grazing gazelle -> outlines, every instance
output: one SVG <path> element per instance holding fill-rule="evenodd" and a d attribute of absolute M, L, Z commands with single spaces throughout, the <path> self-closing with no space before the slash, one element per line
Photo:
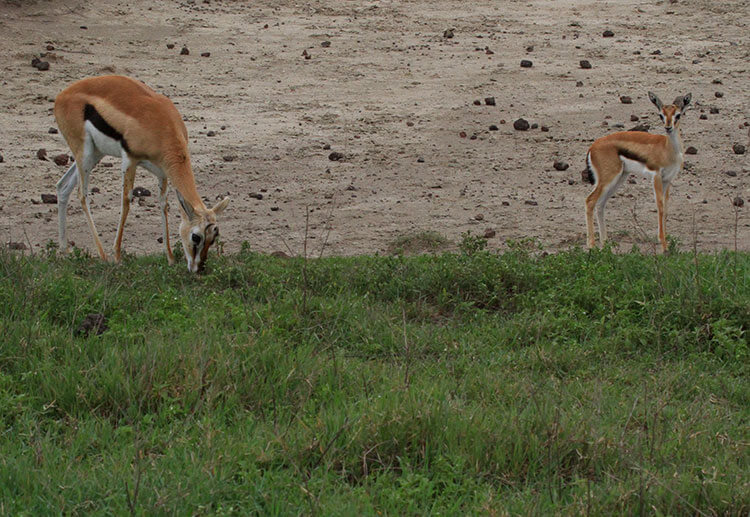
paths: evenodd
<path fill-rule="evenodd" d="M 649 99 L 657 107 L 667 135 L 655 135 L 638 131 L 619 132 L 597 139 L 591 146 L 587 155 L 588 180 L 596 186 L 586 199 L 587 243 L 589 248 L 595 246 L 593 215 L 595 207 L 600 239 L 602 246 L 607 238 L 604 216 L 604 209 L 607 201 L 623 182 L 630 173 L 638 173 L 652 179 L 658 214 L 658 235 L 663 251 L 667 252 L 667 246 L 665 225 L 670 185 L 683 166 L 683 147 L 679 131 L 680 118 L 691 101 L 691 94 L 677 97 L 671 105 L 664 105 L 654 93 L 648 92 Z"/>
<path fill-rule="evenodd" d="M 107 259 L 90 213 L 87 200 L 89 176 L 94 166 L 106 155 L 123 158 L 121 167 L 123 184 L 121 215 L 114 245 L 114 260 L 120 262 L 123 232 L 131 201 L 136 168 L 140 164 L 160 180 L 160 203 L 163 227 L 163 240 L 169 264 L 175 264 L 169 241 L 167 190 L 169 182 L 175 190 L 181 207 L 180 235 L 189 271 L 197 272 L 205 266 L 208 249 L 220 235 L 215 219 L 227 206 L 229 199 L 225 198 L 210 209 L 205 206 L 197 191 L 190 160 L 186 127 L 176 108 L 168 98 L 155 92 L 141 82 L 122 76 L 102 76 L 83 79 L 74 83 L 61 92 L 55 100 L 54 112 L 57 123 L 75 158 L 75 162 L 57 183 L 59 228 L 59 242 L 62 250 L 67 250 L 66 229 L 66 208 L 72 191 L 78 185 L 78 194 L 99 254 L 103 261 Z"/>

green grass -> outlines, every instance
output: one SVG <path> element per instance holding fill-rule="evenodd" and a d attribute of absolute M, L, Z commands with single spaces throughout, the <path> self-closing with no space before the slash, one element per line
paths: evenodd
<path fill-rule="evenodd" d="M 79 254 L 67 257 L 23 257 L 0 252 L 0 515 L 74 514 L 453 515 L 461 514 L 666 515 L 746 515 L 750 510 L 750 390 L 748 342 L 750 323 L 750 254 L 742 253 L 649 255 L 603 251 L 532 255 L 519 245 L 502 256 L 466 245 L 459 254 L 285 260 L 246 252 L 211 260 L 206 275 L 191 276 L 181 267 L 168 267 L 163 256 L 132 258 L 117 267 Z M 91 312 L 105 315 L 107 328 L 102 334 L 78 332 L 79 325 Z"/>

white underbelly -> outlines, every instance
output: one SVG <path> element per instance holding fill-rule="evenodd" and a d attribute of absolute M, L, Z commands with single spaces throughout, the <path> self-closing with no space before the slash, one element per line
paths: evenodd
<path fill-rule="evenodd" d="M 656 175 L 657 171 L 651 170 L 644 164 L 638 161 L 627 158 L 623 156 L 619 156 L 623 164 L 623 171 L 629 174 L 632 173 L 640 174 L 648 178 L 652 178 Z"/>
<path fill-rule="evenodd" d="M 87 120 L 84 126 L 86 132 L 99 152 L 105 155 L 117 157 L 123 156 L 124 150 L 120 142 L 106 135 L 97 129 L 91 122 Z"/>

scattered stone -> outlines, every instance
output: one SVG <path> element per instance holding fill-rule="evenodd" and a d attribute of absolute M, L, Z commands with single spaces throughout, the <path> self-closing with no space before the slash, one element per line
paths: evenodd
<path fill-rule="evenodd" d="M 496 236 L 496 232 L 495 230 L 491 228 L 486 228 L 484 234 L 484 238 L 487 239 L 493 238 Z"/>
<path fill-rule="evenodd" d="M 64 166 L 68 164 L 69 158 L 67 154 L 63 153 L 64 154 L 59 154 L 53 157 L 53 160 L 56 165 L 60 166 Z"/>
<path fill-rule="evenodd" d="M 151 196 L 151 192 L 147 189 L 139 186 L 135 187 L 132 191 L 132 196 L 138 198 Z"/>
<path fill-rule="evenodd" d="M 426 160 L 422 157 L 418 157 L 417 160 L 418 163 L 424 163 L 425 161 Z"/>
<path fill-rule="evenodd" d="M 302 55 L 306 60 L 308 60 L 312 58 L 311 54 L 307 52 L 307 49 L 304 49 Z"/>
<path fill-rule="evenodd" d="M 494 106 L 496 105 L 496 101 L 494 97 L 486 97 L 485 100 L 485 104 L 489 106 Z"/>
<path fill-rule="evenodd" d="M 491 131 L 495 131 L 499 130 L 499 127 L 497 125 L 493 124 L 489 126 L 489 130 Z"/>
<path fill-rule="evenodd" d="M 711 115 L 712 114 L 719 114 L 719 108 L 717 107 L 711 107 L 709 111 Z"/>
<path fill-rule="evenodd" d="M 158 243 L 162 244 L 163 242 L 163 237 L 159 237 L 156 239 Z"/>
<path fill-rule="evenodd" d="M 580 68 L 585 69 L 591 69 L 592 67 L 591 63 L 587 60 L 581 60 L 579 63 Z"/>
<path fill-rule="evenodd" d="M 746 151 L 746 147 L 741 144 L 737 143 L 733 145 L 733 152 L 738 155 L 744 155 Z"/>
<path fill-rule="evenodd" d="M 225 155 L 224 154 L 223 159 L 226 162 L 230 162 L 234 161 L 235 157 L 234 155 Z"/>
<path fill-rule="evenodd" d="M 721 79 L 717 78 L 716 78 L 712 80 L 713 85 L 714 84 L 723 84 Z"/>
<path fill-rule="evenodd" d="M 685 150 L 685 154 L 692 155 L 698 154 L 697 153 L 697 148 L 693 147 L 695 146 L 690 146 L 686 149 Z"/>
<path fill-rule="evenodd" d="M 2 154 L 0 154 L 0 163 L 3 163 L 4 161 L 4 156 L 3 158 Z"/>
<path fill-rule="evenodd" d="M 326 48 L 330 47 L 331 46 L 331 42 L 329 41 L 325 41 L 321 42 L 321 47 Z"/>
<path fill-rule="evenodd" d="M 344 154 L 340 152 L 334 151 L 329 154 L 328 158 L 332 161 L 339 161 L 343 159 L 344 158 Z"/>
<path fill-rule="evenodd" d="M 452 29 L 446 29 L 443 34 L 443 37 L 447 39 L 453 38 L 454 36 L 454 30 Z"/>
<path fill-rule="evenodd" d="M 201 57 L 210 57 L 210 52 L 203 52 L 202 54 L 201 52 Z"/>
<path fill-rule="evenodd" d="M 481 101 L 477 99 L 477 100 L 472 101 L 474 102 L 472 103 L 477 106 L 481 105 Z"/>
<path fill-rule="evenodd" d="M 502 201 L 502 206 L 510 206 L 510 203 L 507 201 Z"/>
<path fill-rule="evenodd" d="M 662 51 L 658 49 L 653 51 L 652 50 L 651 55 L 661 55 Z"/>
<path fill-rule="evenodd" d="M 106 318 L 103 314 L 97 313 L 93 313 L 87 315 L 74 333 L 75 336 L 81 336 L 88 337 L 92 331 L 97 335 L 100 335 L 108 329 L 106 322 Z"/>
<path fill-rule="evenodd" d="M 100 193 L 100 189 L 97 187 L 92 187 L 90 190 L 91 193 Z"/>
<path fill-rule="evenodd" d="M 570 165 L 566 162 L 555 160 L 553 164 L 553 166 L 556 170 L 560 171 L 564 171 L 568 169 Z"/>
<path fill-rule="evenodd" d="M 744 207 L 744 200 L 739 196 L 738 196 L 733 199 L 733 205 L 736 207 L 741 208 L 743 205 Z"/>
<path fill-rule="evenodd" d="M 708 118 L 706 114 L 705 113 L 701 113 L 703 114 L 700 114 L 699 119 L 702 120 L 707 120 Z"/>
<path fill-rule="evenodd" d="M 526 200 L 524 203 L 527 205 L 532 206 L 536 206 L 538 205 L 537 201 L 533 200 Z"/>
<path fill-rule="evenodd" d="M 576 87 L 582 87 L 584 83 L 580 80 L 576 82 Z"/>
<path fill-rule="evenodd" d="M 45 47 L 47 51 L 54 51 L 55 49 L 54 45 L 50 44 L 49 44 Z"/>
<path fill-rule="evenodd" d="M 166 46 L 168 49 L 174 49 L 175 45 L 174 43 L 170 43 L 166 44 Z"/>
<path fill-rule="evenodd" d="M 40 59 L 36 57 L 34 57 L 31 62 L 31 66 L 37 68 L 37 70 L 41 71 L 45 71 L 49 70 L 50 66 L 48 61 L 43 61 Z"/>
<path fill-rule="evenodd" d="M 42 203 L 47 204 L 56 204 L 57 202 L 57 196 L 54 194 L 41 194 L 41 197 Z"/>
<path fill-rule="evenodd" d="M 264 196 L 260 193 L 251 193 L 250 192 L 249 197 L 259 200 L 262 200 Z"/>
<path fill-rule="evenodd" d="M 477 221 L 482 221 L 484 219 L 484 215 L 481 213 L 479 213 L 475 215 L 474 219 Z"/>
<path fill-rule="evenodd" d="M 216 136 L 217 133 L 215 131 L 211 130 L 209 130 L 206 134 L 207 137 L 212 137 Z"/>
<path fill-rule="evenodd" d="M 180 55 L 189 55 L 190 53 L 189 48 L 188 50 L 187 46 L 183 46 L 180 52 Z"/>
<path fill-rule="evenodd" d="M 719 91 L 716 91 L 715 93 L 715 97 L 718 98 L 722 98 L 724 95 L 724 93 Z"/>
<path fill-rule="evenodd" d="M 521 60 L 520 65 L 523 68 L 531 68 L 533 65 L 532 61 L 523 59 L 525 60 Z"/>
<path fill-rule="evenodd" d="M 50 127 L 48 130 L 48 134 L 56 134 L 58 133 L 58 129 L 54 127 Z"/>
<path fill-rule="evenodd" d="M 522 118 L 518 118 L 513 124 L 514 129 L 521 131 L 525 131 L 529 129 L 530 125 L 528 121 Z"/>
<path fill-rule="evenodd" d="M 575 184 L 575 180 L 571 178 L 567 179 L 568 185 L 573 185 Z"/>
<path fill-rule="evenodd" d="M 636 115 L 632 114 L 630 117 L 630 121 L 633 122 L 640 120 L 638 119 L 640 118 Z"/>
<path fill-rule="evenodd" d="M 603 37 L 608 38 L 614 37 L 614 32 L 610 30 L 605 30 L 602 35 Z"/>
<path fill-rule="evenodd" d="M 273 212 L 275 212 L 279 210 L 279 207 L 278 206 L 274 206 L 269 209 Z"/>
<path fill-rule="evenodd" d="M 733 170 L 724 171 L 726 172 L 724 173 L 728 176 L 732 177 L 736 177 L 737 176 L 737 172 Z"/>
<path fill-rule="evenodd" d="M 629 96 L 620 96 L 620 102 L 623 104 L 632 104 L 632 98 Z"/>
<path fill-rule="evenodd" d="M 17 242 L 9 241 L 7 244 L 8 249 L 22 251 L 28 249 L 26 245 L 27 244 L 25 244 L 21 242 Z"/>
<path fill-rule="evenodd" d="M 47 153 L 46 149 L 42 148 L 37 151 L 36 156 L 39 160 L 47 160 Z"/>
<path fill-rule="evenodd" d="M 540 131 L 545 132 L 549 132 L 549 127 L 543 125 L 540 127 Z"/>
<path fill-rule="evenodd" d="M 650 126 L 649 124 L 639 124 L 629 129 L 628 131 L 630 131 L 649 132 Z"/>
<path fill-rule="evenodd" d="M 408 127 L 412 127 L 414 126 L 414 122 L 412 121 L 407 121 L 406 124 Z"/>
<path fill-rule="evenodd" d="M 534 46 L 532 45 L 530 45 L 526 47 L 526 52 L 533 52 L 534 50 Z"/>
<path fill-rule="evenodd" d="M 461 131 L 459 134 L 460 137 L 462 138 L 466 138 L 467 135 L 465 131 Z"/>

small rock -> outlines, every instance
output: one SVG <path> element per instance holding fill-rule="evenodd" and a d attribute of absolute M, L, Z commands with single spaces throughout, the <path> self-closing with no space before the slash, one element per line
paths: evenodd
<path fill-rule="evenodd" d="M 739 196 L 738 196 L 733 199 L 733 205 L 736 207 L 741 208 L 743 205 L 744 207 L 744 200 Z"/>
<path fill-rule="evenodd" d="M 685 150 L 685 154 L 692 155 L 698 154 L 697 153 L 697 148 L 693 147 L 695 146 L 690 146 L 686 149 Z"/>
<path fill-rule="evenodd" d="M 97 187 L 92 187 L 90 190 L 91 193 L 100 193 L 100 189 Z"/>
<path fill-rule="evenodd" d="M 721 79 L 717 78 L 716 78 L 712 80 L 712 84 L 723 84 Z"/>
<path fill-rule="evenodd" d="M 661 55 L 662 51 L 658 49 L 653 51 L 652 50 L 651 55 Z"/>
<path fill-rule="evenodd" d="M 722 98 L 724 95 L 724 93 L 719 91 L 716 91 L 715 93 L 715 97 L 718 98 Z"/>
<path fill-rule="evenodd" d="M 259 200 L 262 200 L 264 196 L 260 193 L 251 193 L 250 192 L 249 197 Z"/>
<path fill-rule="evenodd" d="M 26 245 L 27 244 L 25 244 L 21 242 L 17 242 L 9 241 L 7 244 L 8 249 L 13 250 L 17 250 L 22 251 L 28 249 Z"/>
<path fill-rule="evenodd" d="M 532 206 L 536 206 L 538 205 L 537 201 L 533 200 L 526 200 L 524 203 L 527 205 Z"/>
<path fill-rule="evenodd" d="M 630 131 L 649 132 L 650 126 L 649 124 L 639 124 L 629 129 L 628 131 Z"/>
<path fill-rule="evenodd" d="M 706 114 L 705 113 L 701 113 L 703 114 L 700 114 L 699 119 L 702 120 L 707 120 L 708 118 Z"/>
<path fill-rule="evenodd" d="M 732 177 L 736 177 L 737 176 L 737 172 L 733 170 L 724 171 L 726 172 L 724 173 L 728 176 Z"/>
<path fill-rule="evenodd" d="M 711 107 L 709 111 L 711 115 L 712 114 L 719 114 L 719 108 L 717 107 Z"/>
<path fill-rule="evenodd" d="M 105 316 L 103 314 L 93 313 L 86 316 L 83 321 L 75 331 L 73 335 L 88 337 L 92 330 L 96 335 L 100 335 L 108 329 Z"/>
<path fill-rule="evenodd" d="M 494 97 L 486 97 L 485 100 L 485 104 L 489 106 L 494 106 L 496 105 L 496 101 Z"/>
<path fill-rule="evenodd" d="M 269 209 L 273 212 L 275 212 L 279 210 L 279 207 L 278 206 L 274 206 Z"/>
<path fill-rule="evenodd" d="M 514 129 L 521 131 L 525 131 L 529 129 L 530 125 L 528 121 L 522 118 L 518 118 L 513 124 Z"/>
<path fill-rule="evenodd" d="M 45 47 L 47 51 L 54 51 L 55 49 L 55 47 L 53 45 L 49 44 Z"/>
<path fill-rule="evenodd" d="M 417 160 L 418 163 L 424 163 L 425 161 L 426 160 L 422 157 L 418 157 Z"/>
<path fill-rule="evenodd" d="M 494 124 L 493 124 L 489 126 L 489 130 L 491 131 L 495 131 L 499 130 L 498 126 Z"/>
<path fill-rule="evenodd" d="M 620 96 L 620 102 L 623 104 L 632 104 L 632 98 L 629 96 Z"/>
<path fill-rule="evenodd" d="M 48 61 L 43 61 L 40 59 L 36 57 L 35 56 L 32 60 L 31 65 L 36 68 L 40 71 L 45 71 L 49 70 L 50 66 Z"/>
<path fill-rule="evenodd" d="M 475 215 L 474 219 L 477 221 L 482 221 L 484 219 L 484 215 L 481 213 L 479 213 Z"/>
<path fill-rule="evenodd" d="M 56 204 L 57 202 L 57 196 L 54 194 L 41 194 L 41 198 L 43 203 L 46 204 Z"/>
<path fill-rule="evenodd" d="M 234 155 L 225 155 L 224 154 L 223 159 L 226 162 L 230 162 L 234 161 L 235 157 Z"/>
<path fill-rule="evenodd" d="M 209 130 L 206 134 L 207 137 L 212 137 L 216 136 L 217 133 L 215 131 L 211 130 Z"/>
<path fill-rule="evenodd" d="M 532 123 L 530 127 L 532 129 L 537 129 L 539 127 L 538 124 L 539 123 Z"/>
<path fill-rule="evenodd" d="M 48 129 L 48 133 L 51 134 L 56 134 L 58 133 L 58 129 L 53 127 L 51 127 Z"/>
<path fill-rule="evenodd" d="M 534 46 L 532 45 L 530 45 L 526 47 L 526 52 L 533 52 L 534 50 Z"/>
<path fill-rule="evenodd" d="M 183 46 L 180 52 L 180 55 L 189 55 L 190 53 L 189 49 L 185 46 Z"/>
<path fill-rule="evenodd" d="M 568 185 L 573 185 L 575 184 L 575 180 L 571 178 L 567 179 Z"/>
<path fill-rule="evenodd" d="M 175 45 L 174 43 L 170 43 L 166 44 L 166 46 L 168 49 L 174 49 Z"/>
<path fill-rule="evenodd" d="M 746 147 L 741 144 L 737 143 L 733 145 L 733 152 L 738 155 L 744 155 L 746 151 Z"/>
<path fill-rule="evenodd" d="M 591 69 L 592 67 L 591 63 L 587 60 L 581 60 L 579 63 L 580 68 L 585 69 Z"/>
<path fill-rule="evenodd" d="M 603 37 L 608 38 L 612 37 L 614 36 L 614 32 L 610 30 L 605 30 L 602 35 Z"/>
<path fill-rule="evenodd" d="M 556 170 L 560 171 L 564 171 L 568 169 L 570 165 L 566 162 L 554 160 L 553 166 Z"/>
<path fill-rule="evenodd" d="M 67 154 L 63 153 L 55 156 L 53 158 L 54 163 L 59 166 L 64 166 L 68 164 L 69 158 Z"/>
<path fill-rule="evenodd" d="M 406 124 L 408 127 L 412 127 L 414 126 L 414 122 L 412 121 L 407 121 Z"/>
<path fill-rule="evenodd" d="M 510 206 L 510 203 L 507 201 L 502 201 L 502 206 Z"/>
<path fill-rule="evenodd" d="M 46 149 L 42 148 L 37 151 L 36 156 L 39 160 L 47 160 L 47 153 Z"/>
<path fill-rule="evenodd" d="M 549 127 L 543 125 L 540 127 L 540 131 L 545 132 L 549 132 Z"/>
<path fill-rule="evenodd" d="M 532 61 L 523 59 L 525 60 L 521 60 L 520 65 L 523 68 L 531 68 L 533 65 Z"/>
<path fill-rule="evenodd" d="M 467 135 L 465 131 L 461 131 L 459 134 L 460 137 L 462 138 L 466 138 Z"/>
<path fill-rule="evenodd" d="M 340 152 L 334 151 L 329 154 L 328 158 L 332 161 L 339 161 L 343 159 L 344 158 L 344 154 Z"/>
<path fill-rule="evenodd" d="M 139 186 L 135 187 L 132 191 L 132 196 L 135 197 L 141 198 L 142 197 L 147 197 L 151 196 L 151 192 L 147 189 Z"/>
<path fill-rule="evenodd" d="M 163 237 L 159 237 L 156 239 L 158 243 L 162 244 L 163 242 Z"/>
<path fill-rule="evenodd" d="M 201 52 L 201 57 L 210 57 L 210 52 L 203 52 L 202 54 Z"/>
<path fill-rule="evenodd" d="M 630 116 L 630 121 L 633 122 L 640 120 L 638 116 L 633 114 L 633 115 Z"/>
<path fill-rule="evenodd" d="M 580 80 L 576 82 L 576 87 L 582 87 L 584 83 Z"/>
<path fill-rule="evenodd" d="M 484 237 L 485 239 L 489 239 L 494 237 L 496 236 L 496 232 L 495 230 L 491 228 L 487 228 L 486 230 L 485 228 Z"/>
<path fill-rule="evenodd" d="M 307 49 L 303 50 L 302 56 L 307 60 L 311 59 L 311 54 L 307 52 Z"/>
<path fill-rule="evenodd" d="M 329 41 L 325 41 L 321 42 L 321 47 L 326 48 L 330 47 L 331 46 L 331 42 Z"/>
<path fill-rule="evenodd" d="M 449 39 L 454 37 L 454 30 L 452 29 L 446 29 L 443 34 L 443 37 Z"/>
<path fill-rule="evenodd" d="M 4 161 L 4 156 L 3 158 L 2 154 L 0 154 L 0 163 L 3 163 Z"/>

